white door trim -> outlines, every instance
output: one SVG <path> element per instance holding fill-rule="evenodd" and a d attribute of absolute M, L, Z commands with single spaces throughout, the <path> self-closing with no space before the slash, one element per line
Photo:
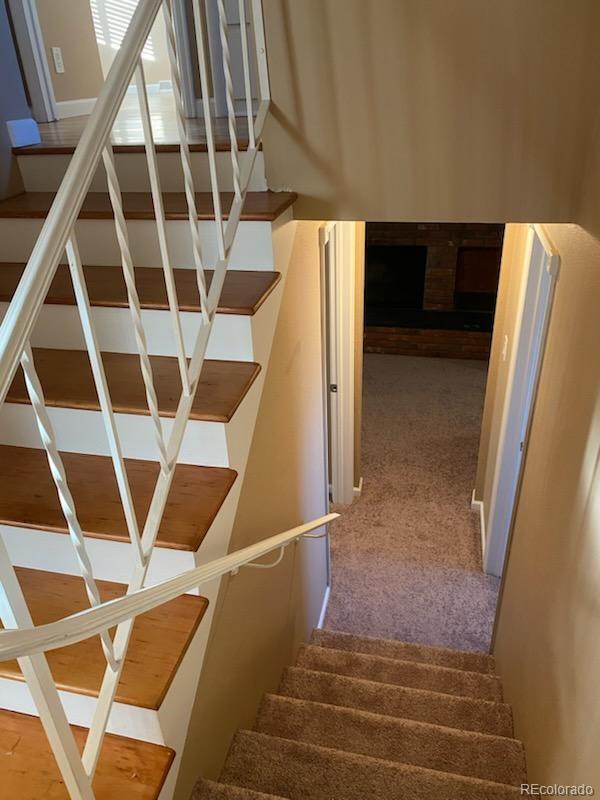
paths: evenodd
<path fill-rule="evenodd" d="M 324 344 L 327 365 L 324 372 L 326 400 L 328 404 L 330 425 L 329 432 L 329 451 L 331 498 L 334 503 L 351 504 L 354 498 L 354 384 L 355 298 L 356 227 L 354 222 L 335 222 L 323 227 L 320 231 L 325 320 L 327 335 Z"/>
<path fill-rule="evenodd" d="M 498 450 L 496 458 L 485 541 L 484 568 L 487 573 L 501 577 L 503 570 L 533 412 L 545 346 L 554 292 L 560 261 L 559 256 L 542 226 L 534 225 L 529 229 L 525 263 L 526 276 L 522 282 L 516 328 L 510 358 L 506 393 L 502 415 Z"/>
<path fill-rule="evenodd" d="M 186 0 L 173 0 L 173 20 L 177 46 L 178 58 L 181 76 L 183 105 L 185 117 L 190 118 L 198 116 L 193 77 L 193 69 L 191 53 L 191 37 L 186 10 Z"/>
<path fill-rule="evenodd" d="M 58 119 L 58 111 L 53 88 L 35 0 L 9 0 L 9 6 L 18 48 L 32 105 L 32 112 L 37 122 L 49 122 Z"/>

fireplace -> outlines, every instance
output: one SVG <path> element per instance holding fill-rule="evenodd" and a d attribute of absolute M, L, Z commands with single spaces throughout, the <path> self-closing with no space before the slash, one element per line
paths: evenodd
<path fill-rule="evenodd" d="M 503 234 L 503 226 L 490 224 L 396 223 L 367 223 L 367 235 L 365 276 L 365 350 L 380 352 L 415 352 L 421 354 L 485 358 L 489 353 L 498 282 Z"/>
<path fill-rule="evenodd" d="M 365 294 L 366 324 L 371 325 L 401 325 L 407 311 L 422 309 L 424 296 L 427 253 L 427 246 L 369 244 L 367 248 L 365 274 Z"/>

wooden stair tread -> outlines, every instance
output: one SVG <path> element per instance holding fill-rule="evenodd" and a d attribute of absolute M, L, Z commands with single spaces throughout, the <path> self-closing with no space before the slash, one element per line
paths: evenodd
<path fill-rule="evenodd" d="M 46 406 L 92 410 L 99 410 L 100 406 L 87 351 L 33 348 L 34 362 L 44 393 Z M 260 371 L 260 365 L 252 362 L 205 360 L 190 419 L 216 422 L 229 422 Z M 116 412 L 149 415 L 139 358 L 137 354 L 119 353 L 102 353 L 113 408 Z M 150 356 L 160 416 L 175 417 L 181 391 L 181 383 L 177 358 L 168 356 Z M 30 404 L 23 374 L 19 369 L 5 399 L 11 403 Z"/>
<path fill-rule="evenodd" d="M 0 445 L 0 524 L 68 533 L 44 450 L 40 449 Z M 177 464 L 157 541 L 158 546 L 195 552 L 201 543 L 237 476 L 236 471 L 226 468 Z M 62 456 L 70 489 L 75 501 L 80 524 L 85 534 L 92 537 L 120 541 L 129 541 L 111 458 L 104 456 L 62 452 Z M 159 470 L 158 462 L 126 458 L 126 466 L 139 525 L 144 523 Z"/>
<path fill-rule="evenodd" d="M 77 144 L 52 144 L 43 141 L 39 144 L 11 148 L 14 156 L 64 155 L 73 155 Z M 113 153 L 118 154 L 146 154 L 146 148 L 144 142 L 132 143 L 113 143 Z M 156 153 L 180 153 L 180 145 L 176 142 L 155 142 L 155 149 Z M 207 153 L 208 148 L 205 142 L 192 142 L 188 144 L 190 152 Z M 229 141 L 215 142 L 215 151 L 229 153 L 231 149 Z M 242 152 L 248 149 L 249 143 L 247 139 L 240 139 L 238 143 L 238 150 Z M 263 150 L 262 142 L 258 149 Z"/>
<path fill-rule="evenodd" d="M 247 193 L 241 220 L 248 221 L 263 221 L 272 222 L 286 210 L 296 199 L 296 193 L 263 191 Z M 55 197 L 55 192 L 25 192 L 0 202 L 0 218 L 45 218 Z M 122 196 L 124 212 L 126 219 L 155 220 L 151 192 L 124 192 Z M 79 217 L 81 219 L 113 219 L 113 214 L 108 193 L 91 192 L 85 197 Z M 164 192 L 163 197 L 165 215 L 168 220 L 188 220 L 187 202 L 184 193 Z M 199 220 L 214 220 L 211 192 L 197 192 L 195 196 Z M 220 193 L 225 218 L 233 197 L 232 193 Z"/>
<path fill-rule="evenodd" d="M 69 797 L 39 718 L 15 712 L 0 710 L 0 768 L 2 776 L 2 797 L 23 800 L 68 800 Z M 115 800 L 120 797 L 129 800 L 156 800 L 159 794 L 174 758 L 174 751 L 167 747 L 111 734 L 106 734 L 93 786 L 97 800 Z M 77 726 L 71 726 L 78 745 L 82 750 L 88 730 Z"/>
<path fill-rule="evenodd" d="M 262 270 L 227 270 L 218 312 L 224 314 L 254 315 L 280 280 L 281 273 Z M 127 308 L 128 302 L 122 268 L 113 266 L 85 266 L 84 270 L 91 304 L 95 306 Z M 146 309 L 165 310 L 169 309 L 163 270 L 152 267 L 137 267 L 135 271 L 137 288 L 142 307 Z M 174 274 L 180 311 L 199 312 L 199 296 L 195 269 L 174 269 Z M 47 304 L 74 305 L 75 299 L 69 269 L 66 265 L 60 265 L 45 300 Z M 10 301 L 26 265 L 19 263 L 0 263 L 0 301 Z M 205 273 L 208 287 L 212 281 L 213 271 L 208 269 Z"/>
<path fill-rule="evenodd" d="M 115 699 L 119 702 L 151 709 L 159 708 L 195 632 L 207 609 L 208 600 L 202 596 L 183 595 L 151 611 L 139 616 L 134 625 L 126 660 Z M 50 623 L 90 607 L 82 578 L 77 576 L 16 567 L 17 575 L 35 625 Z M 101 686 L 106 664 L 99 637 L 96 636 L 65 648 L 48 651 L 47 659 L 58 688 L 96 697 Z M 126 585 L 107 581 L 96 581 L 103 602 L 125 595 Z M 16 661 L 0 662 L 0 677 L 23 679 Z"/>
<path fill-rule="evenodd" d="M 45 123 L 39 124 L 40 144 L 23 147 L 13 148 L 15 155 L 72 154 L 76 147 L 89 120 L 89 115 L 82 115 Z M 116 119 L 111 131 L 111 141 L 115 153 L 145 153 L 144 139 L 139 120 L 139 109 L 134 111 L 122 109 Z M 157 152 L 179 152 L 179 132 L 174 109 L 168 109 L 159 104 L 161 124 L 154 132 L 155 146 Z M 207 152 L 207 138 L 203 117 L 185 119 L 186 139 L 191 152 Z M 229 120 L 225 117 L 217 117 L 212 120 L 214 145 L 217 151 L 230 152 Z M 236 118 L 236 125 L 238 149 L 242 151 L 248 148 L 249 131 L 246 116 Z"/>

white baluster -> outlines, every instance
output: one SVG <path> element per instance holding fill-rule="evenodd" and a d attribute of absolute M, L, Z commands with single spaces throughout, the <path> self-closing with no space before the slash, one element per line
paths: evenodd
<path fill-rule="evenodd" d="M 92 566 L 87 553 L 84 537 L 77 515 L 74 500 L 69 488 L 63 462 L 56 445 L 54 430 L 46 409 L 43 392 L 34 364 L 31 346 L 27 345 L 21 359 L 21 366 L 23 370 L 27 391 L 32 405 L 41 439 L 45 449 L 50 469 L 57 491 L 59 500 L 68 528 L 90 603 L 95 606 L 102 602 L 93 574 Z M 101 638 L 105 655 L 110 668 L 115 671 L 118 666 L 110 637 L 106 631 Z"/>
<path fill-rule="evenodd" d="M 184 178 L 184 187 L 188 209 L 188 213 L 200 301 L 204 324 L 208 324 L 207 293 L 202 254 L 202 249 L 199 230 L 199 225 L 189 147 L 187 139 L 181 84 L 181 76 L 177 57 L 175 32 L 171 8 L 168 0 L 164 0 L 163 5 L 168 51 L 171 69 L 176 117 L 178 130 L 181 160 Z"/>
<path fill-rule="evenodd" d="M 74 800 L 94 800 L 94 794 L 89 777 L 84 770 L 77 745 L 70 727 L 44 653 L 18 659 L 19 666 L 25 679 L 70 797 Z M 17 578 L 4 542 L 0 535 L 0 618 L 5 629 L 29 629 L 33 627 L 33 622 L 22 590 Z"/>
<path fill-rule="evenodd" d="M 161 466 L 163 472 L 168 472 L 172 466 L 167 458 L 166 448 L 158 408 L 158 402 L 154 385 L 152 368 L 148 352 L 147 342 L 142 320 L 141 307 L 135 281 L 135 273 L 129 243 L 127 228 L 122 205 L 122 199 L 114 162 L 112 148 L 109 144 L 104 150 L 103 159 L 106 172 L 110 198 L 114 214 L 116 232 L 121 254 L 123 271 L 127 292 L 130 311 L 132 318 L 148 406 L 153 423 L 155 438 L 159 452 L 159 458 Z"/>
<path fill-rule="evenodd" d="M 229 45 L 228 28 L 224 0 L 217 0 L 220 36 L 223 55 L 223 65 L 226 89 L 226 102 L 228 113 L 228 126 L 229 130 L 233 176 L 234 193 L 236 198 L 241 197 L 239 159 L 233 86 L 233 82 L 231 70 L 231 57 Z"/>
<path fill-rule="evenodd" d="M 208 59 L 204 43 L 205 39 L 203 19 L 199 3 L 193 3 L 195 34 L 199 66 L 202 100 L 211 185 L 217 237 L 218 259 L 225 259 L 224 227 L 216 161 L 216 154 L 210 98 L 211 88 L 208 73 Z"/>
<path fill-rule="evenodd" d="M 246 14 L 246 0 L 239 0 L 239 7 L 240 29 L 244 78 L 248 132 L 249 141 L 248 144 L 251 149 L 255 146 L 255 134 L 254 127 L 253 104 L 250 69 L 250 62 L 248 48 L 248 36 Z"/>
<path fill-rule="evenodd" d="M 140 58 L 136 72 L 136 82 L 142 121 L 149 176 L 157 229 L 157 233 L 161 258 L 174 334 L 178 360 L 183 389 L 185 393 L 189 395 L 190 389 L 187 368 L 187 363 L 175 279 L 170 259 L 166 231 L 166 225 L 163 200 L 148 99 L 143 63 Z"/>
<path fill-rule="evenodd" d="M 144 562 L 139 529 L 121 446 L 102 358 L 93 323 L 86 283 L 76 238 L 73 231 L 66 249 L 78 309 L 103 417 L 106 432 L 129 535 L 138 564 Z"/>

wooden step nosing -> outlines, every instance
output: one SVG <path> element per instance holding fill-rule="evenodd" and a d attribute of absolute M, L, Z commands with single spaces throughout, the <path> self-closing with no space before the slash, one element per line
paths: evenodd
<path fill-rule="evenodd" d="M 168 608 L 161 608 L 140 617 L 133 629 L 131 647 L 125 659 L 124 687 L 120 684 L 115 693 L 115 700 L 124 707 L 144 709 L 150 712 L 158 712 L 207 611 L 210 602 L 203 595 L 185 595 L 170 601 Z M 35 622 L 41 624 L 53 619 L 68 617 L 88 605 L 81 577 L 54 571 L 17 567 L 17 577 Z M 76 645 L 75 649 L 57 648 L 47 655 L 57 688 L 73 697 L 99 697 L 100 683 L 95 687 L 92 675 L 102 675 L 105 664 L 95 636 Z M 119 582 L 100 580 L 97 585 L 104 600 L 125 594 L 128 585 Z M 0 679 L 25 682 L 16 660 L 0 662 Z M 132 670 L 144 655 L 151 658 L 152 670 L 135 669 L 135 682 L 132 682 Z M 181 624 L 173 626 L 171 614 L 180 614 Z M 159 639 L 154 632 L 156 624 L 165 636 Z M 80 669 L 81 657 L 88 670 Z M 174 633 L 166 637 L 168 628 L 174 628 Z M 128 687 L 136 686 L 133 692 Z"/>
<path fill-rule="evenodd" d="M 198 412 L 192 408 L 189 419 L 193 422 L 204 422 L 225 424 L 229 423 L 254 384 L 261 371 L 261 365 L 254 361 L 239 362 L 223 359 L 205 359 L 207 368 L 219 365 L 227 369 L 229 365 L 237 366 L 242 365 L 247 369 L 252 368 L 252 373 L 245 377 L 245 382 L 238 390 L 236 396 L 231 393 L 227 413 Z M 46 390 L 44 400 L 46 407 L 68 409 L 101 413 L 101 407 L 97 394 L 91 398 L 74 399 L 65 393 L 58 397 Z M 113 411 L 117 414 L 150 417 L 150 411 L 141 391 L 138 404 L 120 402 L 112 386 L 111 374 L 105 363 Z M 31 405 L 31 400 L 23 384 L 13 392 L 14 382 L 9 389 L 5 402 L 10 405 Z M 70 354 L 87 354 L 87 350 L 61 350 L 57 348 L 40 348 L 33 348 L 34 361 L 37 357 L 51 357 L 62 352 Z M 161 403 L 161 380 L 154 382 L 157 389 L 159 407 L 158 412 L 160 418 L 172 419 L 176 417 L 177 407 L 165 408 Z M 113 353 L 105 350 L 104 356 L 118 356 L 122 362 L 129 359 L 134 367 L 139 369 L 139 357 L 132 353 Z M 87 377 L 93 386 L 92 370 L 88 360 L 84 359 L 78 366 L 86 370 Z M 163 361 L 167 360 L 176 366 L 176 358 L 168 356 L 150 356 L 151 362 L 153 358 Z M 137 372 L 135 376 L 139 388 L 143 387 L 143 380 L 141 372 Z M 201 373 L 198 391 L 204 391 Z"/>
<path fill-rule="evenodd" d="M 63 535 L 69 535 L 69 531 L 65 524 L 64 528 L 48 524 L 44 525 L 22 521 L 8 520 L 0 516 L 0 526 L 8 526 L 24 530 L 30 530 Z M 214 514 L 208 526 L 207 531 L 201 535 L 195 546 L 188 546 L 175 542 L 167 542 L 158 537 L 155 546 L 161 548 L 183 552 L 197 552 L 207 534 L 215 520 L 221 508 L 223 503 L 221 504 Z M 129 540 L 128 536 L 101 532 L 91 532 L 83 529 L 83 536 L 92 539 L 128 544 Z M 238 473 L 234 470 L 230 470 L 235 473 L 237 479 Z"/>
<path fill-rule="evenodd" d="M 246 205 L 239 218 L 239 222 L 250 222 L 273 223 L 287 211 L 297 199 L 297 194 L 290 192 L 277 193 L 267 190 L 248 192 Z M 0 219 L 46 219 L 57 192 L 23 192 L 0 202 Z M 151 200 L 151 193 L 147 191 L 123 193 L 123 215 L 126 220 L 148 221 L 156 222 L 155 212 Z M 89 192 L 78 214 L 78 220 L 114 220 L 114 215 L 107 192 Z M 163 192 L 164 216 L 165 221 L 189 221 L 189 215 L 187 207 L 183 200 L 185 196 L 183 192 Z M 197 221 L 215 221 L 215 214 L 211 207 L 212 197 L 210 192 L 196 192 L 198 208 L 196 214 Z M 253 207 L 251 198 L 261 195 L 269 197 L 275 201 L 278 194 L 280 200 L 270 208 Z M 230 211 L 229 206 L 234 194 L 230 192 L 221 192 L 223 207 L 222 218 L 228 221 Z M 134 196 L 139 198 L 143 196 L 149 199 L 145 207 L 132 207 L 127 200 Z M 28 195 L 31 199 L 31 205 L 20 204 L 19 199 Z M 170 206 L 169 196 L 180 198 L 180 202 Z M 92 198 L 104 198 L 94 207 Z M 210 210 L 204 210 L 201 205 L 208 205 Z M 35 195 L 38 199 L 37 204 L 33 199 Z M 205 195 L 204 203 L 200 198 Z"/>
<path fill-rule="evenodd" d="M 13 790 L 27 786 L 27 797 L 43 797 L 49 790 L 53 797 L 64 796 L 60 774 L 39 718 L 35 715 L 0 709 L 0 732 L 9 734 L 13 747 L 10 752 L 3 753 L 4 758 L 15 757 L 3 762 L 3 785 L 8 788 L 10 796 L 20 796 Z M 103 783 L 102 797 L 108 797 L 108 790 L 110 786 L 111 797 L 125 797 L 131 790 L 130 781 L 136 779 L 135 773 L 123 769 L 122 765 L 113 772 L 107 766 L 107 760 L 112 758 L 117 765 L 121 756 L 125 755 L 125 764 L 129 760 L 133 747 L 139 751 L 137 755 L 138 765 L 144 768 L 153 761 L 155 768 L 144 780 L 152 777 L 153 783 L 144 783 L 143 796 L 149 800 L 157 800 L 160 794 L 175 758 L 175 751 L 166 745 L 135 740 L 120 734 L 107 733 L 95 780 Z M 18 748 L 21 740 L 27 743 L 31 751 L 32 746 L 41 748 L 37 754 L 38 765 L 25 762 Z M 89 730 L 77 724 L 71 724 L 70 728 L 77 740 L 78 746 L 82 749 Z M 39 780 L 39 771 L 46 772 L 48 763 L 52 764 L 51 775 Z M 160 761 L 160 772 L 156 771 L 156 760 L 158 752 L 162 754 Z M 10 765 L 15 759 L 19 766 L 12 769 Z M 136 796 L 141 796 L 138 790 Z"/>
<path fill-rule="evenodd" d="M 237 276 L 259 275 L 263 277 L 267 275 L 271 276 L 271 282 L 268 286 L 258 297 L 253 305 L 218 305 L 217 315 L 253 317 L 263 305 L 281 281 L 282 275 L 279 270 L 231 270 L 227 271 L 226 278 L 233 273 Z M 95 308 L 130 309 L 127 299 L 123 297 L 114 298 L 104 297 L 99 299 L 92 293 L 90 297 L 90 305 Z M 65 295 L 52 295 L 50 290 L 44 301 L 45 305 L 77 308 L 75 294 Z M 145 301 L 143 292 L 140 297 L 140 308 L 146 312 L 171 313 L 167 298 L 163 302 Z M 197 315 L 200 311 L 199 301 L 195 303 L 188 303 L 179 296 L 179 310 L 181 314 L 188 314 Z M 95 269 L 100 269 L 112 272 L 118 281 L 122 281 L 122 268 L 112 265 L 90 265 Z M 4 267 L 13 269 L 20 267 L 22 273 L 25 268 L 26 264 L 22 262 L 0 262 L 0 276 Z M 0 293 L 0 303 L 10 304 L 14 293 L 4 291 Z M 193 272 L 193 268 L 180 268 L 175 268 L 174 272 Z M 160 267 L 145 267 L 136 269 L 156 269 L 159 276 L 164 273 Z M 57 273 L 62 269 L 67 270 L 66 265 L 58 265 Z M 84 265 L 84 272 L 88 269 L 89 265 Z M 123 284 L 119 288 L 123 291 Z M 212 273 L 211 269 L 206 272 Z"/>
<path fill-rule="evenodd" d="M 43 156 L 54 155 L 58 156 L 73 155 L 76 149 L 76 145 L 58 145 L 40 144 L 12 148 L 12 152 L 16 157 L 27 156 Z M 142 143 L 135 143 L 125 144 L 113 143 L 112 147 L 114 154 L 146 154 L 146 146 Z M 180 144 L 176 142 L 170 143 L 155 143 L 155 152 L 159 154 L 164 153 L 180 153 Z M 188 143 L 189 151 L 193 153 L 208 153 L 208 146 L 204 143 Z M 219 153 L 230 153 L 230 144 L 223 142 L 215 142 L 215 151 Z M 237 147 L 240 152 L 247 150 L 249 145 L 248 140 L 240 140 Z M 262 142 L 257 149 L 262 150 Z"/>

